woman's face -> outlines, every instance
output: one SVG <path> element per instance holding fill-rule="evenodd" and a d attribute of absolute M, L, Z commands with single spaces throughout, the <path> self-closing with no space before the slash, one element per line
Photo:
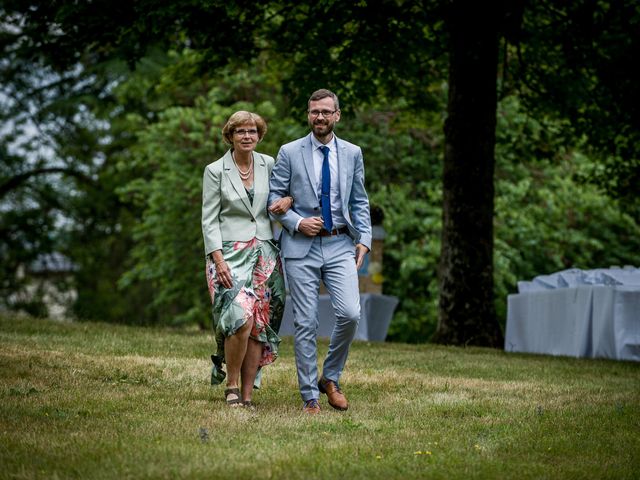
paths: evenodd
<path fill-rule="evenodd" d="M 236 152 L 252 152 L 255 148 L 259 139 L 258 131 L 254 122 L 241 124 L 233 130 L 233 147 Z"/>

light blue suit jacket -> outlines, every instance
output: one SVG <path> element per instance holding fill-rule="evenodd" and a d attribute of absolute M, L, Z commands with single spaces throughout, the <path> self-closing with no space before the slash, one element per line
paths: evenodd
<path fill-rule="evenodd" d="M 269 205 L 276 200 L 291 195 L 294 200 L 292 208 L 282 215 L 271 215 L 277 220 L 284 226 L 281 238 L 281 253 L 284 258 L 303 258 L 308 252 L 314 239 L 294 230 L 300 218 L 321 216 L 320 200 L 316 188 L 317 183 L 313 161 L 313 147 L 310 134 L 281 147 L 272 171 L 270 184 Z M 336 137 L 340 196 L 342 204 L 342 210 L 350 235 L 355 243 L 361 243 L 371 250 L 372 235 L 369 203 L 364 182 L 364 164 L 361 148 Z"/>

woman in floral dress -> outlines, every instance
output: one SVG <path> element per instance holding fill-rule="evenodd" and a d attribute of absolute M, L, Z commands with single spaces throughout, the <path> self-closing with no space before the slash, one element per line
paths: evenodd
<path fill-rule="evenodd" d="M 221 362 L 227 365 L 225 400 L 228 405 L 253 407 L 252 395 L 258 369 L 276 360 L 280 340 L 277 334 L 284 310 L 285 291 L 279 250 L 274 242 L 267 206 L 270 176 L 274 161 L 272 157 L 255 152 L 255 148 L 267 132 L 267 125 L 258 114 L 239 110 L 231 116 L 222 130 L 224 139 L 231 147 L 222 158 L 205 167 L 203 182 L 202 226 L 205 247 L 207 283 L 213 306 L 213 322 L 218 354 L 213 355 L 212 384 L 221 383 L 225 377 Z M 270 209 L 276 214 L 285 213 L 294 201 L 288 196 Z"/>

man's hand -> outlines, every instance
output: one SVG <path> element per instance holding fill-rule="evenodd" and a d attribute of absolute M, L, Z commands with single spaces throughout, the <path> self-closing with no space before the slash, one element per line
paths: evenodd
<path fill-rule="evenodd" d="M 321 217 L 309 217 L 303 219 L 298 226 L 298 230 L 305 235 L 309 237 L 313 237 L 317 235 L 323 227 L 323 221 Z"/>
<path fill-rule="evenodd" d="M 356 269 L 359 270 L 364 260 L 365 255 L 369 252 L 369 248 L 364 245 L 360 243 L 356 245 L 356 253 L 355 257 L 356 265 Z"/>
<path fill-rule="evenodd" d="M 281 215 L 285 213 L 290 209 L 293 204 L 293 197 L 287 196 L 274 201 L 268 209 L 272 213 L 277 215 Z"/>

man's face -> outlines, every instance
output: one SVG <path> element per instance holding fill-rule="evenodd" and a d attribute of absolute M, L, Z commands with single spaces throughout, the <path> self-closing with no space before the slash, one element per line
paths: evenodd
<path fill-rule="evenodd" d="M 328 136 L 333 131 L 335 123 L 339 121 L 340 117 L 340 111 L 336 110 L 333 99 L 330 97 L 326 97 L 316 101 L 311 101 L 309 104 L 308 121 L 313 133 L 316 137 L 321 138 Z"/>

